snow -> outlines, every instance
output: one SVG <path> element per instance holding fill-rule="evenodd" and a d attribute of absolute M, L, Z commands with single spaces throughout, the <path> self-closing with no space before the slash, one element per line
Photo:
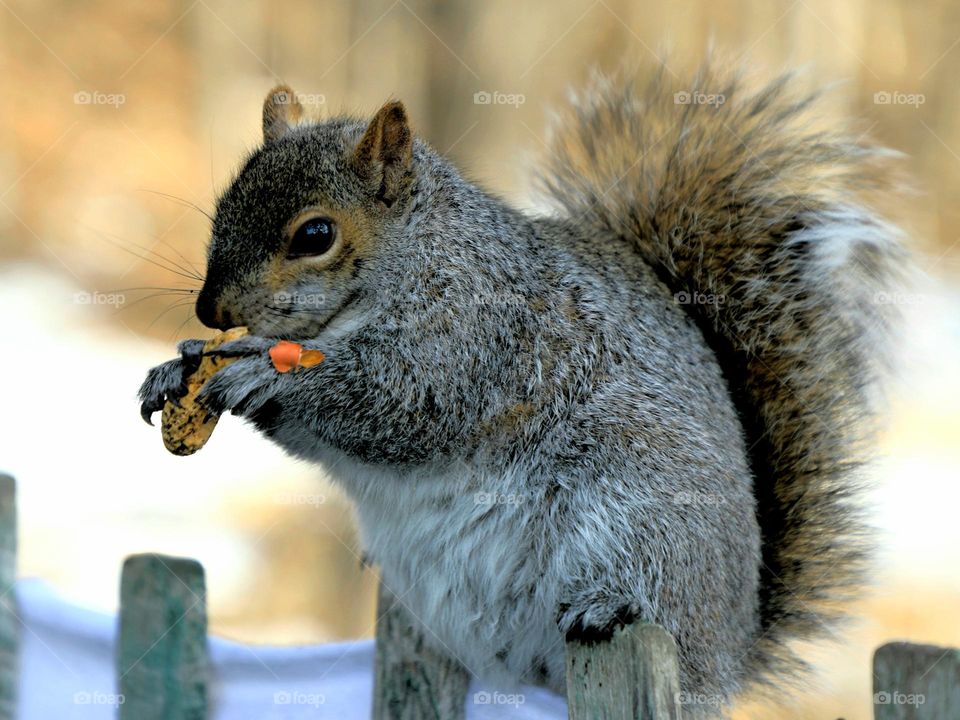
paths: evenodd
<path fill-rule="evenodd" d="M 334 718 L 338 720 L 366 719 L 371 716 L 373 644 L 370 640 L 299 647 L 273 647 L 248 645 L 211 637 L 209 643 L 212 667 L 210 720 L 289 720 Z M 46 583 L 38 580 L 21 580 L 15 589 L 22 623 L 18 720 L 113 720 L 122 697 L 117 689 L 114 653 L 116 618 L 112 615 L 78 607 L 59 597 Z M 476 720 L 503 718 L 522 720 L 542 720 L 567 717 L 563 698 L 540 688 L 519 688 L 506 694 L 474 685 L 466 698 L 467 719 Z"/>

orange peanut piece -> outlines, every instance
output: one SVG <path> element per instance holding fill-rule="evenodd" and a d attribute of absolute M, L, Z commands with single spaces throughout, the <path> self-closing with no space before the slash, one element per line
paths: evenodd
<path fill-rule="evenodd" d="M 325 354 L 318 350 L 304 349 L 300 344 L 290 341 L 280 341 L 270 349 L 269 353 L 272 362 L 277 372 L 284 373 L 314 366 L 325 360 Z"/>

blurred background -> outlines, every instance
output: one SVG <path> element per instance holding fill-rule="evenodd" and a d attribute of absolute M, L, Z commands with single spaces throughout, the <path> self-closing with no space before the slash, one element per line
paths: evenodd
<path fill-rule="evenodd" d="M 856 612 L 861 618 L 837 643 L 803 650 L 818 669 L 815 684 L 804 693 L 742 703 L 738 718 L 869 718 L 872 707 L 870 656 L 876 645 L 893 638 L 960 646 L 960 524 L 956 521 L 960 490 L 960 362 L 960 93 L 960 4 L 947 0 L 745 1 L 553 0 L 546 2 L 391 0 L 278 0 L 232 3 L 221 0 L 158 0 L 148 3 L 0 0 L 0 87 L 5 106 L 0 118 L 0 372 L 4 410 L 0 415 L 0 466 L 20 482 L 20 576 L 41 578 L 77 605 L 115 610 L 120 562 L 130 552 L 153 551 L 197 557 L 208 571 L 211 632 L 248 642 L 309 643 L 372 635 L 376 577 L 362 568 L 349 505 L 317 470 L 286 458 L 233 417 L 225 418 L 205 451 L 187 459 L 166 454 L 157 431 L 140 422 L 134 394 L 147 368 L 172 356 L 177 339 L 210 335 L 193 317 L 190 299 L 176 290 L 199 286 L 213 202 L 246 152 L 259 144 L 261 99 L 275 83 L 289 82 L 317 118 L 343 112 L 371 113 L 390 97 L 404 100 L 418 132 L 484 186 L 526 208 L 534 203 L 528 178 L 551 109 L 592 70 L 666 57 L 672 72 L 695 65 L 710 44 L 762 74 L 802 65 L 811 83 L 836 83 L 829 102 L 863 119 L 863 129 L 903 154 L 916 191 L 893 211 L 905 222 L 919 270 L 915 288 L 894 298 L 908 314 L 905 371 L 892 393 L 892 413 L 876 475 L 875 518 L 884 542 L 874 589 Z"/>

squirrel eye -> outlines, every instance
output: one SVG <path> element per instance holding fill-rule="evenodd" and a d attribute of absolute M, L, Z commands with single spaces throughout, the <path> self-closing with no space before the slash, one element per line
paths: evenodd
<path fill-rule="evenodd" d="M 328 218 L 316 217 L 305 221 L 294 231 L 287 253 L 287 258 L 297 258 L 321 255 L 330 250 L 334 243 L 335 237 L 335 223 Z"/>

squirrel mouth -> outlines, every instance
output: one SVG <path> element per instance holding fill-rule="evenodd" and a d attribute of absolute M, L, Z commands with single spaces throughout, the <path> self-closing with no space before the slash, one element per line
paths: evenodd
<path fill-rule="evenodd" d="M 358 316 L 360 292 L 355 290 L 345 297 L 338 306 L 326 315 L 320 313 L 318 308 L 298 308 L 294 306 L 283 308 L 271 308 L 259 321 L 250 325 L 251 334 L 268 339 L 311 340 L 322 336 L 326 338 L 329 333 L 341 334 L 340 329 L 347 326 L 355 327 L 355 321 Z"/>

